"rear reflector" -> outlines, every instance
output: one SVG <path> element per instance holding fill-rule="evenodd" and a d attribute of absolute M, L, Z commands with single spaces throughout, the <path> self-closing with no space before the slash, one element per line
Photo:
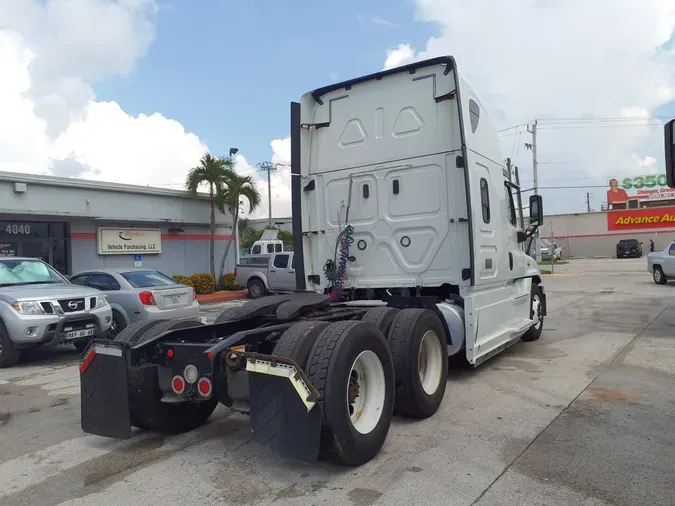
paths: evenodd
<path fill-rule="evenodd" d="M 201 378 L 199 381 L 198 386 L 199 393 L 204 397 L 206 397 L 210 396 L 212 389 L 212 385 L 209 379 L 205 378 Z"/>
<path fill-rule="evenodd" d="M 185 389 L 185 382 L 181 376 L 178 375 L 173 377 L 172 382 L 172 388 L 175 393 L 179 395 L 182 394 Z"/>

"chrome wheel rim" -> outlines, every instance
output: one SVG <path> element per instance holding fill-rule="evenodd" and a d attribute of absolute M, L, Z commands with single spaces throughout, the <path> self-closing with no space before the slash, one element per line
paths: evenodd
<path fill-rule="evenodd" d="M 654 272 L 654 278 L 656 282 L 660 282 L 662 278 L 662 274 L 660 269 L 655 269 Z"/>
<path fill-rule="evenodd" d="M 538 294 L 533 295 L 532 303 L 533 319 L 535 321 L 534 325 L 533 325 L 535 329 L 539 329 L 542 323 L 542 307 L 540 298 Z"/>

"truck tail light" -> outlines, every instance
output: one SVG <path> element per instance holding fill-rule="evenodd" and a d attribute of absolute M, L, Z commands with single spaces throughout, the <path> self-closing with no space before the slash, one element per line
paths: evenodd
<path fill-rule="evenodd" d="M 200 395 L 204 397 L 208 397 L 211 395 L 212 389 L 212 385 L 210 380 L 204 377 L 199 380 L 198 384 L 198 388 Z"/>
<path fill-rule="evenodd" d="M 156 303 L 154 297 L 152 293 L 148 291 L 144 291 L 139 293 L 139 297 L 140 301 L 142 304 L 147 306 L 152 305 L 156 305 Z"/>
<path fill-rule="evenodd" d="M 172 382 L 172 388 L 175 393 L 179 395 L 182 394 L 185 389 L 185 382 L 184 380 L 181 376 L 177 375 L 173 377 Z"/>

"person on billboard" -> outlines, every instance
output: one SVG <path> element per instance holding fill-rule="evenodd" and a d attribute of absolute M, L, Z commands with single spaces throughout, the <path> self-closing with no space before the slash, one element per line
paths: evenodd
<path fill-rule="evenodd" d="M 619 188 L 619 184 L 617 179 L 611 179 L 609 182 L 610 188 L 607 192 L 607 201 L 609 205 L 616 204 L 625 204 L 629 199 L 627 192 L 623 188 Z"/>

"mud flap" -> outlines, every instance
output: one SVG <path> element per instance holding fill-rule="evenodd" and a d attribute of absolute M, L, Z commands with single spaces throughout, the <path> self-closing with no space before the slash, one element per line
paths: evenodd
<path fill-rule="evenodd" d="M 292 383 L 286 378 L 256 373 L 249 373 L 249 381 L 251 420 L 255 441 L 259 444 L 269 447 L 286 457 L 305 462 L 312 462 L 318 460 L 321 426 L 321 407 L 317 404 L 309 411 L 299 396 Z"/>
<path fill-rule="evenodd" d="M 132 435 L 128 393 L 128 379 L 125 350 L 120 344 L 113 341 L 95 340 L 85 353 L 80 365 L 81 405 L 81 426 L 85 432 L 111 438 L 127 439 Z"/>

